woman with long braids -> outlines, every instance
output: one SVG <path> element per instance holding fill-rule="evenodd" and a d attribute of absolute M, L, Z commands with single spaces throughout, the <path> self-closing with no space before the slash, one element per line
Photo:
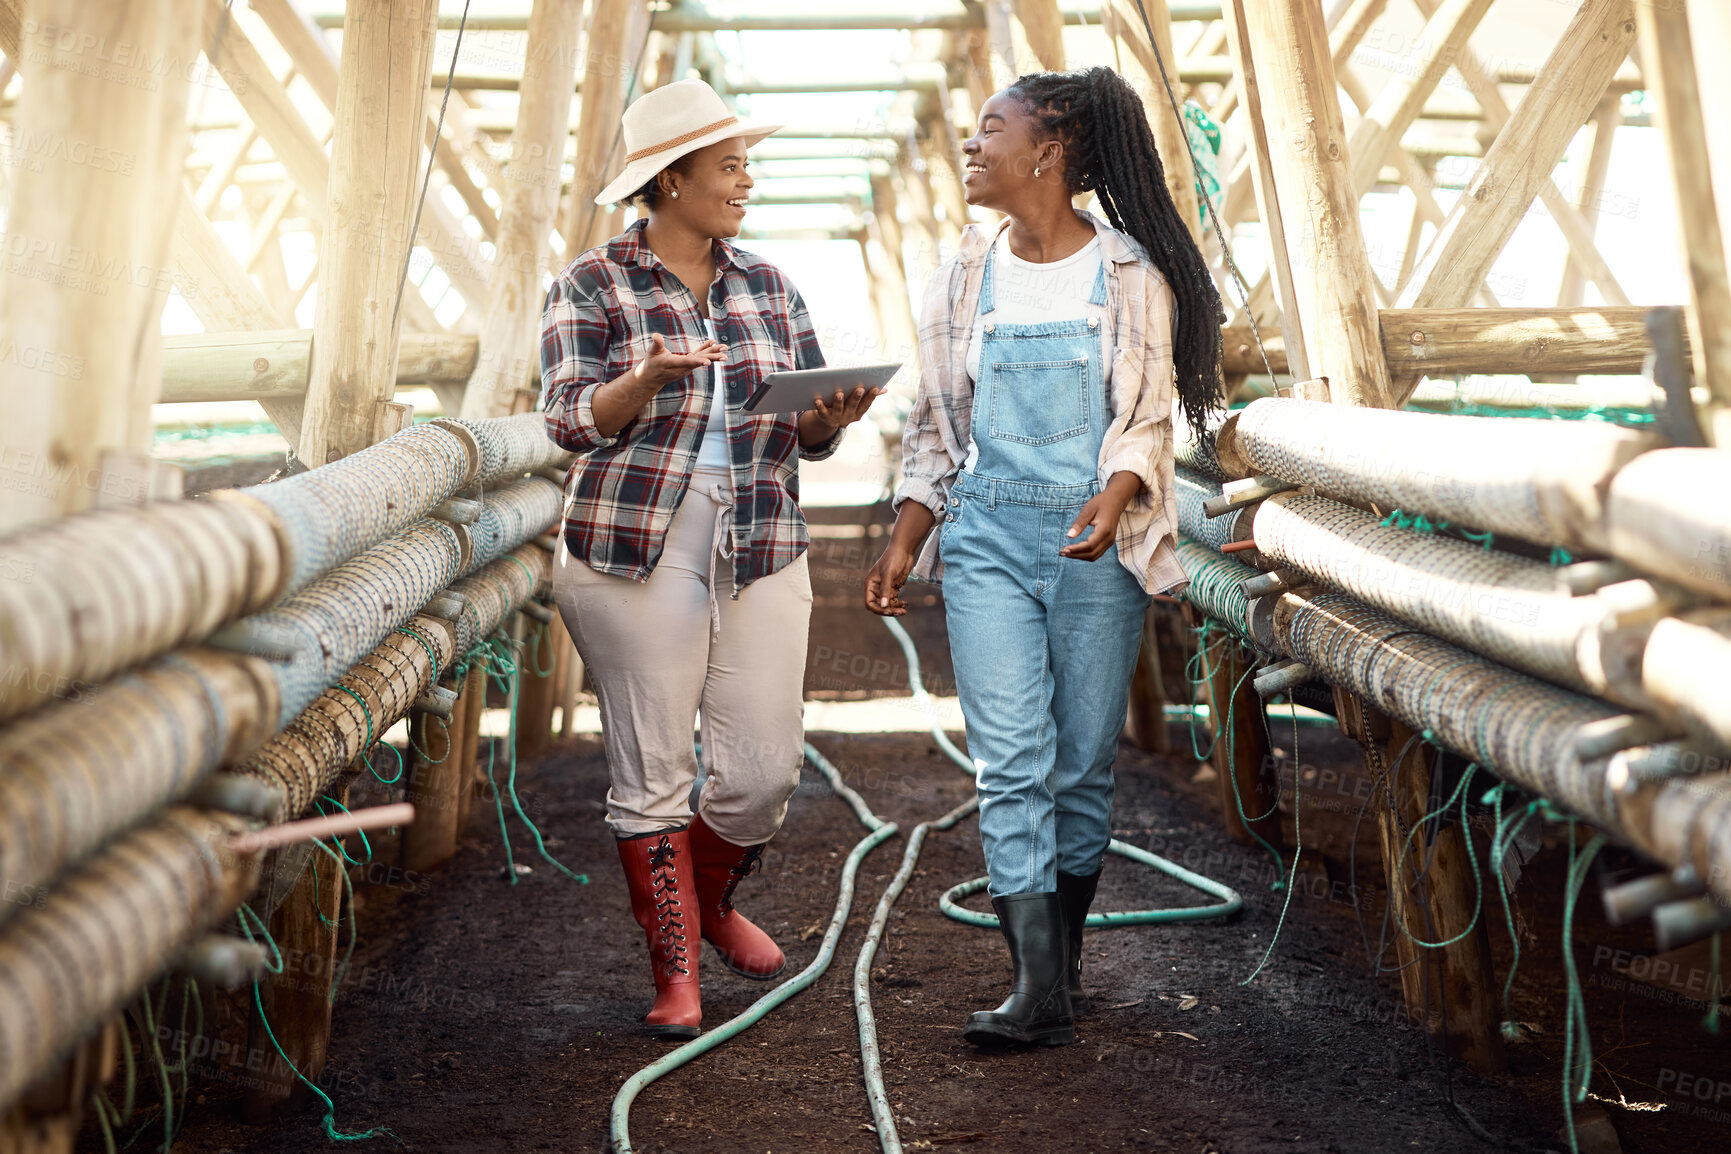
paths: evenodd
<path fill-rule="evenodd" d="M 992 900 L 1014 964 L 1010 995 L 997 1009 L 971 1014 L 963 1036 L 976 1045 L 1071 1042 L 1080 982 L 1082 931 L 1109 839 L 1114 759 L 1149 595 L 1187 583 L 1176 558 L 1171 407 L 1175 391 L 1192 428 L 1221 403 L 1221 301 L 1172 198 L 1139 97 L 1117 72 L 1100 68 L 1023 76 L 983 104 L 975 134 L 964 144 L 966 201 L 1007 215 L 996 227 L 968 227 L 957 255 L 932 277 L 921 316 L 919 394 L 905 429 L 896 526 L 866 581 L 866 606 L 882 616 L 905 615 L 900 589 L 909 576 L 943 581 L 952 656 L 981 803 L 979 820 Z M 1072 196 L 1092 190 L 1112 225 L 1073 209 Z"/>

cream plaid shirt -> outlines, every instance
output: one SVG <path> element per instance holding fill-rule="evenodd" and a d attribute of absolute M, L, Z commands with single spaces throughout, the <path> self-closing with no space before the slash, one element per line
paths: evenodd
<path fill-rule="evenodd" d="M 1172 354 L 1173 295 L 1163 276 L 1146 258 L 1139 243 L 1090 214 L 1082 214 L 1098 233 L 1106 271 L 1110 332 L 1114 353 L 1110 392 L 1113 415 L 1102 445 L 1097 476 L 1103 486 L 1118 471 L 1136 474 L 1143 486 L 1121 516 L 1116 541 L 1120 560 L 1149 592 L 1178 592 L 1189 582 L 1175 553 L 1176 511 L 1171 411 L 1174 389 Z M 938 270 L 928 285 L 918 326 L 920 374 L 917 397 L 904 429 L 902 479 L 894 499 L 895 509 L 910 498 L 926 506 L 941 522 L 952 485 L 967 456 L 974 384 L 964 367 L 986 262 L 1006 220 L 994 227 L 969 226 L 963 233 L 959 253 Z M 918 556 L 912 575 L 921 580 L 942 581 L 939 534 L 931 533 Z"/>

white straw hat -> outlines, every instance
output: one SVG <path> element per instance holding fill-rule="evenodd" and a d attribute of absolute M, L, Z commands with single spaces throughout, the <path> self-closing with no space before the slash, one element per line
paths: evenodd
<path fill-rule="evenodd" d="M 678 158 L 723 140 L 743 136 L 747 149 L 785 125 L 752 124 L 739 120 L 716 91 L 701 79 L 686 79 L 653 90 L 633 102 L 623 113 L 623 140 L 626 151 L 626 167 L 594 198 L 597 205 L 612 204 L 633 193 Z"/>

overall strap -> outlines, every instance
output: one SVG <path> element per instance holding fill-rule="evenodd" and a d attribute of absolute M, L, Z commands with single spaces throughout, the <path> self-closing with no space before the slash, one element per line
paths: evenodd
<path fill-rule="evenodd" d="M 994 270 L 997 252 L 997 244 L 995 240 L 987 251 L 977 313 L 983 314 L 995 311 Z"/>
<path fill-rule="evenodd" d="M 1106 259 L 1102 250 L 1101 259 L 1089 299 L 1089 303 L 1095 306 L 1102 307 L 1106 306 L 1108 302 L 1107 284 L 1105 271 L 1106 265 Z"/>

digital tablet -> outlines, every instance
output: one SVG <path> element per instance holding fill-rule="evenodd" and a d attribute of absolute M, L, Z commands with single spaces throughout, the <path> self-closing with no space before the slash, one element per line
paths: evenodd
<path fill-rule="evenodd" d="M 816 408 L 815 399 L 821 395 L 827 403 L 838 389 L 848 394 L 857 387 L 878 388 L 888 382 L 901 367 L 900 363 L 778 372 L 765 377 L 743 406 L 746 412 L 760 415 L 797 412 Z"/>

